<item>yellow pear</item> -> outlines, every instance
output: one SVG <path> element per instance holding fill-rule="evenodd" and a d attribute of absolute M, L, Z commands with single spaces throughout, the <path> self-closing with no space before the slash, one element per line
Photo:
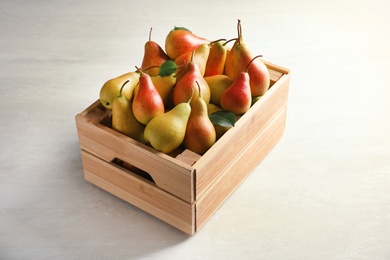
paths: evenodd
<path fill-rule="evenodd" d="M 176 58 L 174 61 L 178 68 L 176 72 L 178 78 L 179 78 L 184 74 L 188 67 L 188 65 L 192 60 L 199 68 L 199 69 L 201 76 L 204 76 L 206 68 L 206 64 L 209 56 L 210 50 L 210 45 L 206 43 L 201 45 L 196 49 L 194 51 L 185 53 Z"/>
<path fill-rule="evenodd" d="M 231 128 L 233 127 L 229 126 L 224 126 L 218 125 L 214 125 L 214 126 L 216 133 L 216 139 L 218 140 Z"/>
<path fill-rule="evenodd" d="M 118 95 L 120 89 L 124 82 L 128 81 L 123 90 L 122 91 L 122 95 L 131 100 L 133 95 L 134 89 L 139 81 L 139 73 L 135 72 L 129 72 L 127 73 L 112 79 L 106 81 L 100 90 L 99 97 L 100 101 L 104 107 L 111 110 L 112 108 L 112 102 L 114 98 Z"/>
<path fill-rule="evenodd" d="M 132 110 L 132 106 L 130 100 L 122 94 L 124 87 L 130 81 L 125 81 L 120 90 L 118 95 L 113 99 L 112 104 L 112 128 L 117 131 L 122 133 L 140 142 L 145 143 L 143 134 L 145 126 L 136 119 L 133 114 Z"/>
<path fill-rule="evenodd" d="M 208 114 L 210 114 L 217 111 L 223 110 L 222 108 L 212 103 L 209 103 L 207 104 Z"/>
<path fill-rule="evenodd" d="M 147 143 L 151 145 L 155 149 L 162 152 L 167 154 L 173 151 L 179 147 L 182 143 L 184 139 L 186 131 L 188 119 L 190 115 L 191 111 L 191 107 L 189 102 L 184 102 L 177 105 L 169 111 L 155 117 L 150 120 L 146 126 L 144 133 L 144 137 Z"/>
<path fill-rule="evenodd" d="M 151 77 L 151 79 L 154 85 L 161 97 L 163 101 L 165 107 L 167 107 L 169 103 L 171 94 L 174 86 L 175 86 L 176 82 L 176 78 L 175 74 L 172 74 L 168 76 L 155 76 Z"/>
<path fill-rule="evenodd" d="M 221 106 L 220 101 L 221 96 L 224 91 L 233 83 L 233 79 L 225 75 L 221 74 L 222 75 L 215 75 L 204 77 L 204 78 L 208 85 L 210 90 L 210 103 L 212 103 L 218 106 Z"/>

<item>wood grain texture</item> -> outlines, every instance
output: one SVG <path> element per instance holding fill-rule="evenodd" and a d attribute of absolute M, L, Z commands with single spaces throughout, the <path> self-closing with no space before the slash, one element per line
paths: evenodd
<path fill-rule="evenodd" d="M 107 162 L 110 162 L 117 158 L 126 162 L 150 174 L 159 187 L 190 203 L 194 201 L 194 178 L 193 169 L 188 165 L 184 163 L 178 162 L 171 157 L 156 151 L 151 148 L 123 135 L 116 131 L 99 123 L 101 121 L 95 121 L 88 118 L 88 112 L 83 112 L 80 114 L 76 115 L 76 120 L 80 145 L 81 148 L 101 158 Z M 86 117 L 82 115 L 86 113 Z"/>
<path fill-rule="evenodd" d="M 180 199 L 162 190 L 144 179 L 137 176 L 128 171 L 106 162 L 82 150 L 82 158 L 85 175 L 86 180 L 122 199 L 141 209 L 174 226 L 187 234 L 193 234 L 195 230 L 195 216 L 194 205 L 187 203 Z"/>
<path fill-rule="evenodd" d="M 266 156 L 282 137 L 285 129 L 286 111 L 286 106 L 281 108 L 265 127 L 259 131 L 259 134 L 254 137 L 247 147 L 245 147 L 221 174 L 205 192 L 196 203 L 196 215 L 197 231 L 199 231 L 206 222 L 213 214 L 231 194 L 262 160 Z"/>
<path fill-rule="evenodd" d="M 270 122 L 275 115 L 287 102 L 289 81 L 290 75 L 286 69 L 282 69 L 278 70 L 274 69 L 274 71 L 283 71 L 287 74 L 279 74 L 279 79 L 261 99 L 246 113 L 236 122 L 235 126 L 222 136 L 214 146 L 209 149 L 205 155 L 200 158 L 194 166 L 197 170 L 196 181 L 196 194 L 197 198 L 201 196 L 218 176 L 230 166 L 231 161 L 235 159 L 238 153 L 251 143 L 253 138 L 257 136 L 258 132 Z M 220 151 L 224 151 L 222 154 Z"/>

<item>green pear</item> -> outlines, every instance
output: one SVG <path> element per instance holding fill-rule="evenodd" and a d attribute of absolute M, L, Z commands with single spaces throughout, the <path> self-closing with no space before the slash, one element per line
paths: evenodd
<path fill-rule="evenodd" d="M 191 113 L 188 120 L 184 141 L 184 146 L 188 149 L 198 154 L 202 155 L 215 143 L 216 139 L 216 132 L 212 123 L 209 117 L 206 103 L 201 96 L 201 90 L 199 84 L 198 85 L 199 94 L 198 96 L 191 105 Z"/>
<path fill-rule="evenodd" d="M 145 129 L 144 133 L 144 137 L 147 143 L 151 145 L 155 149 L 162 152 L 167 154 L 173 151 L 179 147 L 182 143 L 184 139 L 186 131 L 187 125 L 188 120 L 191 112 L 191 107 L 189 102 L 184 102 L 177 105 L 169 111 L 157 116 L 150 120 Z"/>
<path fill-rule="evenodd" d="M 145 126 L 142 124 L 134 117 L 130 100 L 124 96 L 122 92 L 125 86 L 129 81 L 127 80 L 121 87 L 118 95 L 113 99 L 112 104 L 112 128 L 117 131 L 136 140 L 140 142 L 145 143 L 144 136 L 143 134 Z"/>
<path fill-rule="evenodd" d="M 112 103 L 113 99 L 117 96 L 121 87 L 125 81 L 129 81 L 128 82 L 122 91 L 123 96 L 124 96 L 130 100 L 132 99 L 133 93 L 135 88 L 138 83 L 139 79 L 139 73 L 135 72 L 129 72 L 122 75 L 111 79 L 105 82 L 103 86 L 101 87 L 99 97 L 101 102 L 104 107 L 111 110 L 112 108 Z"/>

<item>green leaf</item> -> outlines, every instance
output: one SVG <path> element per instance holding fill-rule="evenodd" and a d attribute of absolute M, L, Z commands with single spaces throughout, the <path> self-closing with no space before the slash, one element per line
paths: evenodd
<path fill-rule="evenodd" d="M 209 115 L 209 117 L 211 121 L 214 125 L 218 125 L 226 127 L 232 127 L 235 125 L 236 119 L 235 115 L 231 112 L 221 110 L 219 111 L 213 112 L 213 113 Z"/>
<path fill-rule="evenodd" d="M 190 30 L 184 27 L 179 27 L 175 26 L 173 30 L 184 30 L 190 32 L 192 32 Z"/>
<path fill-rule="evenodd" d="M 159 73 L 158 75 L 161 76 L 169 76 L 173 74 L 177 69 L 178 68 L 174 61 L 173 60 L 169 60 L 165 62 L 160 66 Z"/>

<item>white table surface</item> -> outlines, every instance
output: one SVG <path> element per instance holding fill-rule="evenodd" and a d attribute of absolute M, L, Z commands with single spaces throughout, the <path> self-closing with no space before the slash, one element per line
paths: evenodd
<path fill-rule="evenodd" d="M 0 76 L 1 88 L 0 117 L 0 259 L 376 259 L 390 259 L 390 34 L 389 1 L 284 1 L 213 1 L 199 0 L 190 4 L 183 1 L 22 1 L 5 0 L 0 2 Z M 196 235 L 189 236 L 98 188 L 84 181 L 74 116 L 98 98 L 100 87 L 108 79 L 133 69 L 140 64 L 150 27 L 153 27 L 153 39 L 163 45 L 166 35 L 173 26 L 183 26 L 204 37 L 214 39 L 235 37 L 237 18 L 242 20 L 244 38 L 255 53 L 263 54 L 264 59 L 291 69 L 291 76 L 286 131 L 278 144 Z"/>

